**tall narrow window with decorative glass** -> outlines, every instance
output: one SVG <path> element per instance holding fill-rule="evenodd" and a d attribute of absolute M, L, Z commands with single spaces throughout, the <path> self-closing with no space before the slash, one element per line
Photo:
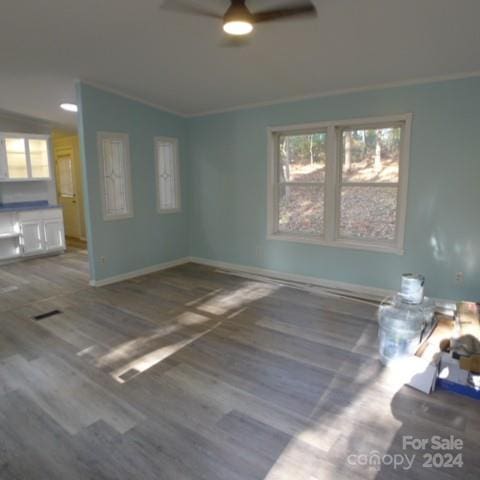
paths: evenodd
<path fill-rule="evenodd" d="M 103 204 L 104 220 L 116 220 L 133 216 L 132 194 L 130 172 L 129 144 L 128 135 L 119 133 L 108 133 L 102 132 L 98 134 L 98 144 L 100 171 L 101 188 Z"/>
<path fill-rule="evenodd" d="M 157 195 L 157 209 L 159 213 L 172 213 L 179 212 L 181 208 L 180 177 L 180 171 L 178 155 L 178 140 L 174 138 L 158 137 L 155 140 L 155 161 L 156 173 Z"/>

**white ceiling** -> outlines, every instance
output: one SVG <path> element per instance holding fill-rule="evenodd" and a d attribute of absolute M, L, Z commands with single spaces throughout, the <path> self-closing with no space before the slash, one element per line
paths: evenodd
<path fill-rule="evenodd" d="M 319 16 L 315 19 L 287 21 L 258 25 L 249 46 L 233 48 L 222 47 L 221 23 L 214 20 L 167 12 L 159 7 L 162 0 L 1 0 L 0 19 L 0 108 L 65 124 L 74 124 L 74 115 L 61 112 L 57 105 L 62 101 L 74 100 L 74 80 L 78 78 L 184 114 L 195 114 L 260 102 L 265 102 L 360 87 L 471 72 L 480 70 L 480 0 L 314 0 Z M 253 11 L 290 2 L 284 0 L 251 0 L 246 2 Z M 226 9 L 229 0 L 189 0 L 212 7 L 220 14 Z"/>

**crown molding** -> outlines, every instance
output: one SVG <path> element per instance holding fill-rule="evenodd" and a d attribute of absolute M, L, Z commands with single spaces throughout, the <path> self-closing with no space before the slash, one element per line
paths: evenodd
<path fill-rule="evenodd" d="M 126 99 L 134 101 L 158 110 L 184 118 L 188 116 L 187 114 L 170 109 L 162 105 L 144 99 L 140 97 L 134 95 L 128 94 L 120 90 L 115 89 L 93 81 L 82 79 L 76 79 L 76 83 L 84 84 L 99 90 L 119 96 Z"/>
<path fill-rule="evenodd" d="M 366 86 L 332 90 L 320 93 L 314 93 L 303 95 L 283 98 L 274 100 L 248 103 L 221 109 L 211 110 L 195 113 L 184 114 L 183 117 L 192 118 L 219 114 L 242 110 L 257 108 L 290 103 L 306 100 L 311 100 L 319 98 L 329 97 L 362 92 L 419 85 L 433 83 L 440 83 L 455 80 L 460 80 L 475 77 L 480 77 L 480 70 L 471 72 L 445 75 L 406 80 L 395 82 L 391 82 Z"/>
<path fill-rule="evenodd" d="M 7 110 L 0 109 L 0 117 L 4 118 L 32 124 L 32 125 L 46 127 L 51 128 L 49 127 L 54 127 L 57 123 L 41 118 L 39 118 L 19 113 L 14 112 Z"/>
<path fill-rule="evenodd" d="M 476 70 L 471 72 L 467 72 L 412 79 L 394 82 L 389 82 L 367 86 L 363 86 L 341 89 L 330 90 L 325 92 L 286 97 L 272 100 L 248 103 L 217 109 L 188 113 L 176 111 L 154 102 L 149 101 L 137 96 L 125 93 L 121 91 L 90 80 L 78 79 L 77 81 L 105 92 L 114 94 L 129 100 L 135 101 L 158 110 L 183 118 L 194 118 L 251 109 L 291 103 L 295 102 L 349 94 L 419 85 L 433 83 L 439 83 L 476 77 L 480 77 L 480 70 Z"/>

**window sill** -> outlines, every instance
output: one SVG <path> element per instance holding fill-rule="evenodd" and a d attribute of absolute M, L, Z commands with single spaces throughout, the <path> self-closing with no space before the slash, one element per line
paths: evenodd
<path fill-rule="evenodd" d="M 329 241 L 322 237 L 314 236 L 304 236 L 292 234 L 276 233 L 267 234 L 267 240 L 275 240 L 324 246 L 367 251 L 400 255 L 404 254 L 404 249 L 395 245 L 390 245 L 370 243 L 365 243 L 352 240 L 347 240 L 341 239 L 333 241 Z"/>
<path fill-rule="evenodd" d="M 129 213 L 127 214 L 109 215 L 105 215 L 104 213 L 103 220 L 105 222 L 109 222 L 113 221 L 126 220 L 134 217 L 134 215 L 133 213 Z"/>
<path fill-rule="evenodd" d="M 168 209 L 161 209 L 157 208 L 157 214 L 161 215 L 166 214 L 173 214 L 182 213 L 181 209 L 180 208 Z"/>

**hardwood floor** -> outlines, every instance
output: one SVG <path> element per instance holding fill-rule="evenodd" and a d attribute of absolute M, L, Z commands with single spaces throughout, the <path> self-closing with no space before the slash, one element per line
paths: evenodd
<path fill-rule="evenodd" d="M 65 255 L 0 266 L 0 476 L 2 480 L 202 479 L 206 480 L 388 478 L 477 478 L 480 466 L 479 443 L 480 412 L 476 401 L 440 391 L 428 396 L 402 386 L 394 375 L 380 366 L 376 354 L 375 308 L 369 305 L 341 300 L 232 276 L 202 266 L 191 264 L 98 289 L 89 288 L 86 253 L 72 249 Z M 385 466 L 359 465 L 358 454 L 411 454 L 416 452 L 401 449 L 403 435 L 425 438 L 453 435 L 463 440 L 463 468 L 422 468 L 421 451 L 410 470 Z M 62 313 L 36 321 L 33 316 L 56 309 Z"/>
<path fill-rule="evenodd" d="M 70 249 L 83 250 L 87 250 L 87 245 L 86 241 L 78 238 L 72 237 L 68 237 L 67 235 L 66 239 L 66 243 L 68 248 Z"/>

